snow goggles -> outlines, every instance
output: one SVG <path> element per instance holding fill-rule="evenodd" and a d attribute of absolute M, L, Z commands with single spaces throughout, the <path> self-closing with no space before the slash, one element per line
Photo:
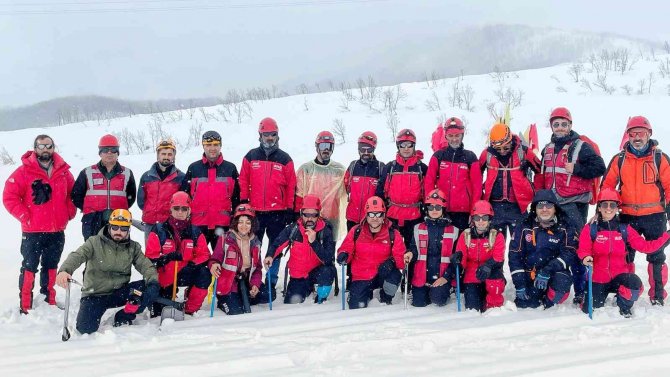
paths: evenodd
<path fill-rule="evenodd" d="M 53 149 L 53 144 L 38 144 L 34 147 L 37 149 L 42 150 L 49 149 L 47 150 Z"/>
<path fill-rule="evenodd" d="M 175 206 L 171 208 L 173 209 L 172 210 L 179 212 L 186 212 L 191 208 L 187 206 Z"/>
<path fill-rule="evenodd" d="M 552 203 L 547 201 L 541 201 L 537 203 L 536 208 L 539 209 L 551 209 L 555 207 L 556 206 Z"/>
<path fill-rule="evenodd" d="M 383 212 L 368 212 L 367 215 L 367 217 L 372 218 L 381 218 L 386 214 Z"/>
<path fill-rule="evenodd" d="M 429 211 L 434 211 L 441 210 L 444 208 L 440 205 L 430 204 L 431 205 L 427 205 L 426 208 Z"/>
<path fill-rule="evenodd" d="M 397 145 L 401 148 L 413 148 L 415 144 L 416 143 L 414 143 L 410 141 L 405 141 L 400 143 Z"/>
<path fill-rule="evenodd" d="M 129 226 L 128 226 L 110 225 L 110 229 L 114 231 L 119 231 L 119 230 L 124 232 L 128 232 L 130 228 Z"/>
<path fill-rule="evenodd" d="M 490 216 L 488 215 L 473 215 L 472 218 L 473 221 L 488 221 L 490 220 Z"/>
<path fill-rule="evenodd" d="M 220 140 L 217 140 L 210 139 L 206 140 L 203 140 L 202 145 L 205 146 L 221 146 L 222 144 Z"/>
<path fill-rule="evenodd" d="M 569 126 L 569 122 L 566 121 L 560 122 L 557 121 L 552 123 L 552 128 L 556 129 L 557 128 L 568 128 Z"/>
<path fill-rule="evenodd" d="M 597 205 L 602 209 L 618 209 L 619 206 L 618 203 L 617 203 L 613 201 L 604 201 L 602 202 L 601 202 Z"/>
<path fill-rule="evenodd" d="M 320 151 L 324 151 L 331 150 L 331 152 L 333 148 L 333 144 L 332 143 L 322 142 L 320 143 L 318 143 L 318 148 Z"/>
<path fill-rule="evenodd" d="M 649 132 L 645 130 L 643 131 L 630 131 L 628 132 L 628 136 L 631 138 L 639 137 L 643 137 L 647 135 L 648 133 Z"/>
<path fill-rule="evenodd" d="M 374 152 L 375 148 L 368 146 L 361 146 L 357 148 L 360 153 L 370 153 L 370 154 Z"/>
<path fill-rule="evenodd" d="M 119 152 L 119 147 L 103 147 L 99 148 L 99 154 L 104 154 L 109 153 L 118 154 Z"/>
<path fill-rule="evenodd" d="M 319 213 L 309 213 L 301 212 L 301 214 L 303 217 L 310 218 L 317 218 L 319 215 Z"/>
<path fill-rule="evenodd" d="M 262 131 L 261 136 L 266 137 L 277 137 L 278 133 L 276 132 L 263 132 Z"/>

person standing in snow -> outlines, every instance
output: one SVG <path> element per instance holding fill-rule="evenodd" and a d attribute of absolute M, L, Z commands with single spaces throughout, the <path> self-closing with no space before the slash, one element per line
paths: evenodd
<path fill-rule="evenodd" d="M 632 307 L 643 291 L 642 281 L 635 273 L 634 259 L 636 250 L 649 255 L 666 246 L 670 240 L 670 235 L 664 231 L 659 238 L 654 240 L 645 240 L 631 225 L 620 222 L 618 212 L 622 203 L 619 194 L 611 188 L 603 188 L 599 193 L 596 219 L 591 223 L 585 225 L 581 232 L 577 254 L 584 265 L 593 268 L 593 308 L 602 308 L 609 293 L 616 293 L 616 303 L 622 316 L 627 317 L 632 316 Z M 581 309 L 588 314 L 588 306 L 585 302 Z M 588 302 L 588 292 L 585 301 Z"/>
<path fill-rule="evenodd" d="M 255 236 L 261 241 L 267 233 L 269 246 L 284 228 L 294 220 L 294 205 L 296 182 L 296 176 L 292 159 L 288 154 L 280 149 L 278 143 L 279 139 L 277 122 L 270 117 L 262 119 L 258 129 L 260 146 L 249 151 L 243 159 L 240 176 L 240 195 L 241 203 L 249 203 L 256 213 L 256 217 L 259 226 Z M 275 258 L 269 272 L 271 278 L 272 296 L 276 296 L 275 288 L 277 281 L 281 258 Z"/>
<path fill-rule="evenodd" d="M 133 217 L 127 209 L 115 209 L 108 220 L 108 224 L 99 231 L 98 235 L 89 237 L 84 244 L 68 256 L 59 269 L 55 282 L 61 287 L 66 289 L 75 270 L 85 263 L 83 279 L 82 296 L 76 322 L 76 329 L 83 334 L 97 332 L 102 317 L 107 309 L 124 306 L 114 315 L 114 326 L 129 324 L 158 297 L 159 287 L 156 269 L 148 258 L 142 253 L 140 244 L 130 239 L 129 235 Z M 141 273 L 144 279 L 130 283 L 131 266 Z"/>
<path fill-rule="evenodd" d="M 20 271 L 19 281 L 20 313 L 25 314 L 32 309 L 34 281 L 40 264 L 40 293 L 45 295 L 45 301 L 50 305 L 56 305 L 56 293 L 54 288 L 57 268 L 64 248 L 64 230 L 67 224 L 76 215 L 76 209 L 71 201 L 70 194 L 74 184 L 74 178 L 69 169 L 70 167 L 56 151 L 53 139 L 47 135 L 39 135 L 34 139 L 33 150 L 25 153 L 21 158 L 21 165 L 8 177 L 3 190 L 3 203 L 8 212 L 21 222 L 22 233 L 21 254 L 23 258 Z"/>
<path fill-rule="evenodd" d="M 236 166 L 232 163 L 225 160 L 221 152 L 222 140 L 218 132 L 209 130 L 202 135 L 203 155 L 201 159 L 192 163 L 188 168 L 184 179 L 183 190 L 190 194 L 192 199 L 191 208 L 191 222 L 200 228 L 213 249 L 219 236 L 223 235 L 229 227 L 234 208 L 239 204 L 240 188 L 238 182 L 239 175 Z"/>
<path fill-rule="evenodd" d="M 76 180 L 71 195 L 72 201 L 76 207 L 82 211 L 82 233 L 85 240 L 99 232 L 106 225 L 112 209 L 128 209 L 134 204 L 136 197 L 136 184 L 132 171 L 118 163 L 120 148 L 118 140 L 114 135 L 108 134 L 100 138 L 98 146 L 100 161 L 96 164 L 82 170 Z"/>
<path fill-rule="evenodd" d="M 618 191 L 621 196 L 621 221 L 628 224 L 647 239 L 657 239 L 667 231 L 666 223 L 670 209 L 667 198 L 670 192 L 670 160 L 667 155 L 661 151 L 656 140 L 651 139 L 652 133 L 652 127 L 648 119 L 642 116 L 634 116 L 629 119 L 626 129 L 629 139 L 623 146 L 623 150 L 613 157 L 609 164 L 602 183 L 602 189 L 608 188 Z M 667 282 L 668 270 L 664 245 L 655 252 L 647 255 L 648 269 L 650 287 L 649 292 L 650 301 L 654 305 L 663 305 L 667 295 L 665 288 Z"/>
<path fill-rule="evenodd" d="M 358 137 L 358 149 L 359 159 L 351 162 L 344 176 L 344 186 L 348 195 L 348 202 L 346 210 L 347 232 L 354 226 L 364 220 L 365 216 L 364 206 L 368 198 L 374 196 L 382 172 L 385 165 L 377 160 L 374 153 L 377 145 L 377 137 L 372 131 L 365 131 Z"/>

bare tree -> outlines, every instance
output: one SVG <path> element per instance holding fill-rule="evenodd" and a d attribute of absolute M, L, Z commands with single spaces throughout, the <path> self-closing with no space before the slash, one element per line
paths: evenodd
<path fill-rule="evenodd" d="M 210 115 L 206 110 L 204 107 L 199 107 L 198 109 L 201 114 L 202 118 L 206 124 L 207 123 L 208 123 L 210 119 Z"/>
<path fill-rule="evenodd" d="M 397 114 L 391 112 L 387 112 L 386 115 L 386 124 L 387 128 L 390 132 L 391 140 L 394 141 L 396 136 L 398 132 L 398 128 L 399 120 Z"/>
<path fill-rule="evenodd" d="M 646 79 L 640 79 L 638 82 L 639 87 L 636 93 L 637 95 L 641 95 L 645 93 L 647 86 L 647 84 Z"/>
<path fill-rule="evenodd" d="M 188 138 L 187 145 L 190 147 L 196 147 L 200 145 L 201 137 L 203 130 L 203 125 L 201 121 L 195 120 L 189 128 Z"/>
<path fill-rule="evenodd" d="M 342 119 L 338 118 L 334 119 L 333 120 L 333 124 L 332 131 L 335 137 L 339 139 L 340 140 L 336 143 L 339 145 L 346 143 L 346 127 L 343 123 Z"/>
<path fill-rule="evenodd" d="M 567 93 L 567 89 L 565 87 L 561 86 L 557 86 L 556 89 L 557 92 L 560 93 Z"/>
<path fill-rule="evenodd" d="M 438 96 L 436 92 L 435 91 L 431 91 L 431 98 L 427 99 L 425 102 L 426 109 L 429 111 L 441 111 L 440 101 Z"/>
<path fill-rule="evenodd" d="M 654 76 L 653 72 L 649 72 L 648 81 L 648 94 L 651 94 L 651 91 L 654 80 Z"/>
<path fill-rule="evenodd" d="M 235 114 L 238 124 L 242 123 L 243 119 L 247 118 L 251 119 L 253 115 L 253 109 L 250 104 L 246 101 L 242 101 L 233 104 L 233 110 Z"/>
<path fill-rule="evenodd" d="M 584 68 L 583 64 L 581 63 L 574 63 L 568 68 L 568 73 L 575 83 L 579 83 L 581 74 L 583 72 Z"/>
<path fill-rule="evenodd" d="M 9 153 L 3 145 L 0 149 L 0 164 L 4 166 L 7 165 L 14 165 L 15 163 L 14 159 L 13 158 Z"/>
<path fill-rule="evenodd" d="M 589 81 L 585 79 L 582 79 L 580 85 L 584 88 L 591 92 L 594 90 L 592 88 Z"/>
<path fill-rule="evenodd" d="M 304 110 L 305 111 L 309 111 L 309 106 L 307 96 L 304 96 L 303 100 Z"/>
<path fill-rule="evenodd" d="M 659 62 L 659 73 L 660 74 L 662 78 L 670 77 L 670 58 L 667 57 Z"/>
<path fill-rule="evenodd" d="M 670 43 L 666 40 L 664 43 L 664 49 L 666 54 L 670 54 Z"/>
<path fill-rule="evenodd" d="M 607 75 L 605 71 L 601 72 L 597 77 L 595 83 L 594 81 L 594 86 L 598 87 L 606 93 L 610 95 L 614 93 L 616 89 L 616 88 L 607 84 Z"/>
<path fill-rule="evenodd" d="M 470 112 L 474 111 L 474 107 L 472 104 L 472 100 L 473 102 L 475 92 L 473 88 L 468 84 L 463 88 L 461 93 L 462 99 L 462 104 L 465 106 L 460 108 Z M 519 101 L 521 101 L 521 98 L 519 98 Z M 523 96 L 523 94 L 520 95 Z"/>
<path fill-rule="evenodd" d="M 296 94 L 303 94 L 301 95 L 307 94 L 309 93 L 309 89 L 308 87 L 304 82 L 296 87 Z"/>
<path fill-rule="evenodd" d="M 625 85 L 620 87 L 624 91 L 626 95 L 630 96 L 632 94 L 633 88 L 627 84 Z"/>
<path fill-rule="evenodd" d="M 381 96 L 383 104 L 384 111 L 391 111 L 397 114 L 397 107 L 400 101 L 404 100 L 407 96 L 406 92 L 405 92 L 400 85 L 395 85 L 397 86 L 390 87 L 383 91 Z"/>

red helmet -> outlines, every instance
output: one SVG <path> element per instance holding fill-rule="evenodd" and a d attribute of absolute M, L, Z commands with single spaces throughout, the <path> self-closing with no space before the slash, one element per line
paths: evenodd
<path fill-rule="evenodd" d="M 424 200 L 424 204 L 428 205 L 432 204 L 433 205 L 439 205 L 443 207 L 445 207 L 447 202 L 446 201 L 444 193 L 440 190 L 438 189 L 434 189 L 428 194 Z"/>
<path fill-rule="evenodd" d="M 330 131 L 321 131 L 317 136 L 315 142 L 315 144 L 324 143 L 329 143 L 334 144 L 335 141 L 334 136 Z"/>
<path fill-rule="evenodd" d="M 308 195 L 304 197 L 302 206 L 301 210 L 309 209 L 313 209 L 319 211 L 321 211 L 321 199 L 314 195 Z"/>
<path fill-rule="evenodd" d="M 486 215 L 493 216 L 494 214 L 491 204 L 487 201 L 483 200 L 476 201 L 471 211 L 471 215 Z"/>
<path fill-rule="evenodd" d="M 248 204 L 241 204 L 236 207 L 235 212 L 233 217 L 236 218 L 240 216 L 247 216 L 251 218 L 255 218 L 255 212 L 252 207 Z"/>
<path fill-rule="evenodd" d="M 608 187 L 609 188 L 603 188 L 600 192 L 598 196 L 598 202 L 607 201 L 615 201 L 619 206 L 621 203 L 621 199 L 619 193 L 613 189 Z"/>
<path fill-rule="evenodd" d="M 118 140 L 114 135 L 109 134 L 102 136 L 99 142 L 98 148 L 107 147 L 118 147 L 120 146 Z"/>
<path fill-rule="evenodd" d="M 377 138 L 376 134 L 371 131 L 365 131 L 360 135 L 358 139 L 358 143 L 364 143 L 369 145 L 374 148 L 376 148 L 377 142 Z"/>
<path fill-rule="evenodd" d="M 409 141 L 415 143 L 416 143 L 416 137 L 415 132 L 409 129 L 402 129 L 398 134 L 396 138 L 396 143 L 400 143 L 405 141 Z"/>
<path fill-rule="evenodd" d="M 386 207 L 384 202 L 380 197 L 376 196 L 371 196 L 366 202 L 365 207 L 365 211 L 366 213 L 375 212 L 386 212 Z"/>
<path fill-rule="evenodd" d="M 627 131 L 634 128 L 643 128 L 647 129 L 651 134 L 652 128 L 652 127 L 650 123 L 646 117 L 642 116 L 634 116 L 629 118 L 627 125 L 626 130 Z"/>
<path fill-rule="evenodd" d="M 173 194 L 170 200 L 170 207 L 179 206 L 185 206 L 190 207 L 191 205 L 191 199 L 188 193 L 181 191 L 177 191 L 177 192 Z"/>
<path fill-rule="evenodd" d="M 461 119 L 460 119 L 456 117 L 452 117 L 450 118 L 449 118 L 444 122 L 443 127 L 445 131 L 445 135 L 448 134 L 463 134 L 464 132 L 465 127 Z"/>
<path fill-rule="evenodd" d="M 259 133 L 270 132 L 278 132 L 278 127 L 277 123 L 273 118 L 267 117 L 263 119 L 262 119 L 259 125 L 259 129 L 258 131 Z"/>
<path fill-rule="evenodd" d="M 553 109 L 550 115 L 550 123 L 556 118 L 564 118 L 571 122 L 572 122 L 572 117 L 570 112 L 567 108 L 563 107 L 558 107 L 554 109 Z"/>

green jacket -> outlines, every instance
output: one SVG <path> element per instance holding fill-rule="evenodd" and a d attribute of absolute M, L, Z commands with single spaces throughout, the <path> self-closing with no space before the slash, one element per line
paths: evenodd
<path fill-rule="evenodd" d="M 153 281 L 157 283 L 157 272 L 151 261 L 144 255 L 138 242 L 128 240 L 117 243 L 111 239 L 107 231 L 107 227 L 103 227 L 97 235 L 91 237 L 75 251 L 70 254 L 60 267 L 59 272 L 66 272 L 72 275 L 77 268 L 86 263 L 84 272 L 82 296 L 101 295 L 111 294 L 115 290 L 130 282 L 132 265 L 141 273 L 147 283 Z"/>

